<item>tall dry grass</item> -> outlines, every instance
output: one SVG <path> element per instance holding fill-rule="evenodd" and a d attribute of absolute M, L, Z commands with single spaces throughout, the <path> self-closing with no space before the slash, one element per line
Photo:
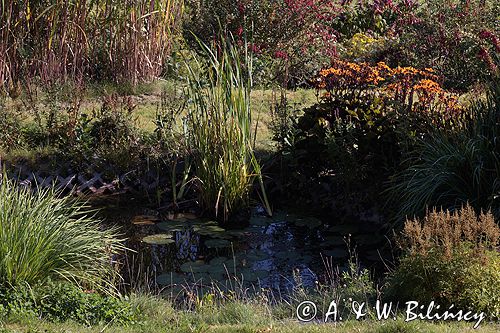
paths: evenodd
<path fill-rule="evenodd" d="M 58 80 L 82 80 L 89 79 L 116 81 L 125 81 L 135 84 L 141 81 L 147 81 L 161 74 L 165 60 L 169 54 L 175 34 L 175 30 L 183 10 L 183 0 L 46 0 L 42 1 L 26 0 L 2 0 L 0 4 L 0 83 L 11 94 L 15 94 L 20 81 L 30 77 L 36 77 L 43 82 Z"/>

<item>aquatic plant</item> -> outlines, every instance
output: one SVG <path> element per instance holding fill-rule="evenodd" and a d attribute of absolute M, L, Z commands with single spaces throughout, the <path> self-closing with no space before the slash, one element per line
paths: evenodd
<path fill-rule="evenodd" d="M 257 180 L 260 185 L 260 193 L 268 214 L 272 214 L 264 188 L 260 165 L 254 153 L 255 133 L 253 129 L 250 94 L 252 87 L 252 59 L 247 52 L 242 59 L 231 37 L 227 37 L 209 47 L 200 41 L 200 45 L 204 52 L 206 59 L 195 56 L 192 64 L 188 64 L 189 74 L 187 92 L 191 102 L 187 119 L 187 141 L 194 155 L 195 174 L 199 184 L 201 202 L 204 208 L 216 217 L 227 223 L 232 213 L 247 207 L 249 203 L 249 197 L 253 182 Z"/>
<path fill-rule="evenodd" d="M 39 189 L 35 191 L 8 179 L 5 173 L 0 177 L 0 284 L 13 286 L 25 283 L 33 284 L 45 282 L 49 278 L 62 279 L 91 288 L 110 287 L 115 274 L 112 264 L 112 255 L 122 248 L 115 229 L 103 229 L 99 221 L 85 205 L 69 197 L 59 198 L 55 189 Z"/>

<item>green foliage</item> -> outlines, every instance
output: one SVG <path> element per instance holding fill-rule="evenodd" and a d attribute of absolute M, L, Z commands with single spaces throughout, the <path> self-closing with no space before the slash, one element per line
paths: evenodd
<path fill-rule="evenodd" d="M 439 250 L 435 249 L 424 256 L 420 255 L 407 256 L 403 257 L 397 269 L 391 275 L 386 293 L 387 297 L 400 301 L 415 300 L 428 304 L 433 301 L 444 307 L 453 304 L 459 309 L 481 311 L 496 317 L 500 316 L 500 288 L 498 284 L 500 277 L 500 255 L 495 251 L 488 252 L 486 258 L 479 259 L 471 249 L 464 248 L 454 252 L 450 260 L 443 260 L 443 255 Z"/>
<path fill-rule="evenodd" d="M 111 229 L 106 230 L 102 229 L 100 222 L 93 217 L 93 213 L 84 205 L 69 197 L 59 198 L 54 189 L 39 190 L 35 192 L 10 180 L 3 174 L 0 180 L 0 285 L 18 285 L 24 283 L 39 283 L 51 278 L 64 279 L 96 288 L 109 287 L 115 273 L 111 264 L 112 255 L 122 247 L 115 230 Z"/>
<path fill-rule="evenodd" d="M 2 92 L 0 87 L 0 149 L 8 150 L 20 145 L 23 143 L 21 121 L 22 118 L 21 113 L 13 109 L 8 108 L 5 104 L 6 100 L 5 96 L 2 96 Z"/>
<path fill-rule="evenodd" d="M 85 171 L 93 167 L 116 173 L 128 172 L 133 168 L 141 164 L 141 159 L 151 156 L 156 144 L 164 138 L 153 139 L 153 134 L 148 135 L 139 131 L 135 115 L 136 105 L 131 97 L 121 97 L 115 93 L 101 97 L 100 105 L 92 110 L 87 109 L 83 106 L 85 90 L 81 86 L 67 87 L 52 85 L 42 90 L 32 87 L 21 98 L 23 107 L 19 107 L 21 113 L 32 120 L 23 122 L 17 121 L 16 125 L 19 129 L 19 148 L 24 148 L 32 151 L 43 150 L 51 153 L 47 156 L 42 156 L 52 160 L 59 166 L 68 167 L 80 171 Z M 13 106 L 5 110 L 14 115 Z M 20 116 L 10 118 L 10 122 L 18 120 Z M 16 131 L 9 131 L 9 137 L 15 135 Z"/>
<path fill-rule="evenodd" d="M 400 143 L 406 139 L 407 134 L 403 129 L 404 124 L 402 119 L 392 106 L 380 98 L 369 94 L 359 94 L 357 98 L 340 96 L 327 100 L 323 100 L 309 108 L 305 109 L 303 116 L 298 119 L 295 129 L 294 146 L 288 149 L 291 153 L 290 158 L 295 159 L 294 165 L 304 174 L 315 179 L 319 173 L 332 169 L 337 183 L 352 189 L 360 186 L 365 187 L 363 181 L 369 179 L 373 182 L 384 181 L 396 167 L 401 157 L 402 147 Z"/>
<path fill-rule="evenodd" d="M 118 325 L 123 325 L 135 323 L 137 315 L 130 302 L 110 296 L 103 296 L 94 292 L 85 292 L 70 283 L 58 283 L 50 281 L 45 287 L 37 286 L 32 288 L 27 285 L 20 285 L 14 288 L 0 288 L 0 305 L 2 317 L 10 320 L 27 318 L 31 317 L 38 318 L 53 322 L 60 322 L 73 321 L 88 326 L 111 323 Z"/>
<path fill-rule="evenodd" d="M 465 122 L 462 129 L 452 132 L 437 129 L 418 142 L 407 163 L 408 167 L 392 178 L 389 190 L 395 202 L 399 202 L 399 209 L 397 215 L 399 221 L 407 216 L 422 215 L 426 208 L 433 206 L 454 209 L 468 202 L 477 209 L 491 209 L 496 216 L 500 216 L 500 145 L 498 141 L 500 130 L 499 87 L 495 86 L 490 93 L 486 101 L 480 99 L 474 102 L 470 109 L 471 118 Z"/>
<path fill-rule="evenodd" d="M 296 131 L 297 112 L 293 109 L 293 105 L 290 105 L 285 91 L 281 91 L 279 102 L 273 92 L 273 100 L 271 108 L 271 120 L 269 125 L 273 135 L 273 140 L 277 142 L 279 150 L 285 152 L 292 147 L 293 148 Z"/>
<path fill-rule="evenodd" d="M 194 155 L 195 174 L 199 181 L 201 201 L 203 208 L 226 223 L 232 214 L 248 207 L 251 187 L 256 178 L 260 183 L 263 200 L 270 215 L 271 214 L 263 186 L 259 164 L 253 152 L 255 139 L 252 127 L 252 116 L 250 102 L 250 95 L 252 84 L 252 62 L 250 57 L 241 59 L 232 40 L 222 38 L 220 43 L 212 48 L 200 42 L 208 60 L 197 58 L 195 65 L 189 65 L 188 94 L 191 102 L 187 122 L 187 142 Z"/>

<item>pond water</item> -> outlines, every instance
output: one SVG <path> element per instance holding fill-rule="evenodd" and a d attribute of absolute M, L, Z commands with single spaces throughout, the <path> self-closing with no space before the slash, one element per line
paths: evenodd
<path fill-rule="evenodd" d="M 121 213 L 120 225 L 125 225 L 128 235 L 127 246 L 132 250 L 124 260 L 127 283 L 134 284 L 134 280 L 147 278 L 149 283 L 166 291 L 180 292 L 183 285 L 194 285 L 200 287 L 216 285 L 221 289 L 233 287 L 235 282 L 245 288 L 263 288 L 286 293 L 299 285 L 305 287 L 313 287 L 317 282 L 325 283 L 331 273 L 331 268 L 337 268 L 340 272 L 347 269 L 350 258 L 356 255 L 360 266 L 382 271 L 384 260 L 390 261 L 390 250 L 385 237 L 377 232 L 380 227 L 373 223 L 349 223 L 337 224 L 333 221 L 281 211 L 275 212 L 274 217 L 267 217 L 261 207 L 254 208 L 248 226 L 243 229 L 224 230 L 216 222 L 200 218 L 190 213 L 184 213 L 160 215 L 154 210 L 136 208 L 125 212 L 119 204 L 108 208 L 107 216 L 118 209 Z"/>

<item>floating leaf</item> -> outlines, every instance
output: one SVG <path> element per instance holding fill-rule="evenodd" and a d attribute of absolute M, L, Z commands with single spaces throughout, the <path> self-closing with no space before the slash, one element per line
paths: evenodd
<path fill-rule="evenodd" d="M 188 279 L 188 277 L 182 274 L 181 274 L 174 272 L 167 272 L 158 276 L 157 276 L 156 280 L 157 284 L 165 286 L 167 285 L 176 284 L 181 284 L 185 283 Z"/>
<path fill-rule="evenodd" d="M 251 217 L 249 222 L 251 225 L 258 226 L 266 226 L 272 222 L 273 222 L 273 220 L 267 217 L 258 216 L 254 216 L 252 217 Z"/>
<path fill-rule="evenodd" d="M 231 246 L 231 242 L 227 240 L 223 239 L 212 239 L 205 241 L 205 243 L 204 243 L 207 248 L 226 248 Z"/>
<path fill-rule="evenodd" d="M 322 242 L 322 245 L 327 246 L 338 246 L 345 245 L 346 243 L 346 241 L 343 236 L 334 235 L 330 235 L 324 238 L 326 239 Z"/>
<path fill-rule="evenodd" d="M 216 225 L 198 225 L 200 226 L 195 226 L 193 230 L 200 235 L 205 236 L 207 236 L 215 238 L 231 238 L 231 236 L 230 235 L 226 233 L 226 230 Z"/>
<path fill-rule="evenodd" d="M 254 251 L 250 251 L 244 256 L 247 260 L 252 261 L 258 261 L 266 259 L 270 258 L 269 257 L 269 255 L 264 252 L 260 250 L 252 250 Z"/>
<path fill-rule="evenodd" d="M 137 225 L 153 225 L 160 220 L 157 218 L 159 217 L 147 215 L 139 215 L 132 218 L 132 224 Z"/>
<path fill-rule="evenodd" d="M 273 213 L 272 221 L 273 220 L 275 222 L 283 222 L 287 220 L 288 215 L 284 212 L 275 212 L 277 213 Z"/>
<path fill-rule="evenodd" d="M 141 240 L 144 242 L 148 244 L 157 245 L 163 245 L 172 244 L 176 241 L 172 239 L 172 235 L 168 234 L 157 234 L 153 235 L 146 236 Z"/>
<path fill-rule="evenodd" d="M 224 263 L 229 259 L 225 257 L 217 257 L 210 260 L 209 264 L 214 266 L 218 266 L 223 264 Z"/>
<path fill-rule="evenodd" d="M 196 260 L 198 261 L 191 262 L 187 262 L 181 265 L 180 269 L 184 272 L 189 273 L 194 273 L 205 272 L 208 265 L 202 260 Z"/>
<path fill-rule="evenodd" d="M 189 227 L 185 222 L 173 221 L 163 221 L 165 222 L 158 223 L 157 226 L 160 230 L 170 232 L 182 231 Z"/>

